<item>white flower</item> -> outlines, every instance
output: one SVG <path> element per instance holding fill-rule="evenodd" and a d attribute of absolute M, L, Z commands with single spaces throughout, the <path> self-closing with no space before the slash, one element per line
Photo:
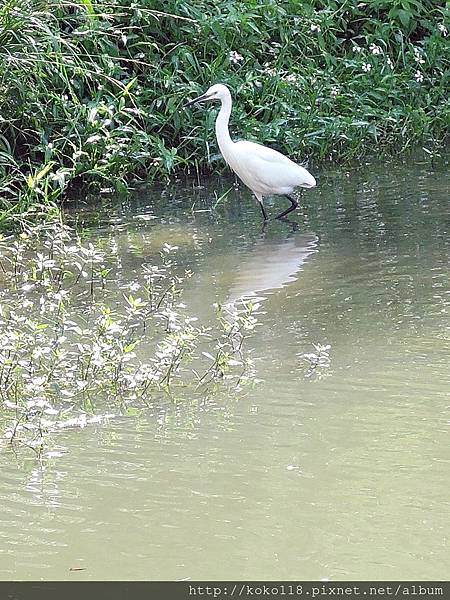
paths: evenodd
<path fill-rule="evenodd" d="M 243 60 L 243 56 L 238 53 L 239 52 L 234 51 L 230 51 L 229 56 L 230 62 L 235 64 Z"/>
<path fill-rule="evenodd" d="M 168 254 L 174 251 L 178 250 L 178 246 L 171 246 L 170 244 L 166 243 L 164 243 L 162 247 L 162 251 L 167 254 Z M 242 58 L 241 56 L 239 60 L 243 59 Z M 238 61 L 233 61 L 236 62 Z"/>
<path fill-rule="evenodd" d="M 44 376 L 40 376 L 42 377 L 35 377 L 31 379 L 30 383 L 27 384 L 26 387 L 28 391 L 36 391 L 42 388 L 46 382 L 46 377 Z"/>
<path fill-rule="evenodd" d="M 422 57 L 422 55 L 419 49 L 415 47 L 413 48 L 414 52 L 414 60 L 419 64 L 424 64 L 425 62 L 425 61 Z"/>
<path fill-rule="evenodd" d="M 321 30 L 321 29 L 320 25 L 312 23 L 310 27 L 311 32 L 316 32 L 317 30 L 318 34 Z"/>
<path fill-rule="evenodd" d="M 447 37 L 448 33 L 447 27 L 443 24 L 438 24 L 438 29 L 442 34 L 445 37 Z"/>
<path fill-rule="evenodd" d="M 297 81 L 297 76 L 294 74 L 290 74 L 285 77 L 285 80 L 290 83 L 296 83 Z"/>
<path fill-rule="evenodd" d="M 393 63 L 390 57 L 388 56 L 386 60 L 388 65 L 392 70 L 394 67 Z"/>
<path fill-rule="evenodd" d="M 362 66 L 362 70 L 367 73 L 371 71 L 372 65 L 369 63 L 364 63 Z"/>
<path fill-rule="evenodd" d="M 281 46 L 282 45 L 276 42 L 272 42 L 271 46 L 268 50 L 269 53 L 272 54 L 277 54 L 279 51 L 279 49 Z"/>
<path fill-rule="evenodd" d="M 336 97 L 338 95 L 339 91 L 339 87 L 337 86 L 333 86 L 330 93 L 332 97 Z"/>
<path fill-rule="evenodd" d="M 357 45 L 353 45 L 355 46 L 353 48 L 355 52 L 360 53 L 363 51 L 363 48 Z"/>
<path fill-rule="evenodd" d="M 38 398 L 34 400 L 30 400 L 26 402 L 26 407 L 27 409 L 36 408 L 52 408 L 49 402 L 42 398 Z M 44 379 L 46 378 L 42 378 L 40 379 Z"/>
<path fill-rule="evenodd" d="M 422 83 L 424 79 L 423 74 L 418 70 L 417 70 L 414 76 L 416 80 L 418 83 Z"/>
<path fill-rule="evenodd" d="M 370 50 L 372 54 L 377 55 L 381 54 L 383 53 L 382 48 L 374 43 L 372 43 L 369 47 Z"/>
<path fill-rule="evenodd" d="M 32 355 L 34 359 L 39 359 L 44 356 L 50 354 L 51 350 L 51 348 L 49 347 L 45 347 L 37 346 L 32 350 Z"/>
<path fill-rule="evenodd" d="M 4 401 L 3 405 L 7 408 L 12 409 L 17 409 L 21 410 L 21 406 L 19 405 L 14 403 L 7 400 L 8 401 Z"/>
<path fill-rule="evenodd" d="M 86 141 L 87 144 L 95 143 L 101 140 L 101 136 L 97 134 L 98 135 L 93 135 L 89 137 Z"/>

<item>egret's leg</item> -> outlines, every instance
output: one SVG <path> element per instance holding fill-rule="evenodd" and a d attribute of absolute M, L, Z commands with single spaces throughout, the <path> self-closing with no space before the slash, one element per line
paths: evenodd
<path fill-rule="evenodd" d="M 262 198 L 260 198 L 256 196 L 258 202 L 261 209 L 264 220 L 265 221 L 269 220 L 263 204 Z"/>
<path fill-rule="evenodd" d="M 299 204 L 298 200 L 292 196 L 288 195 L 285 196 L 290 200 L 291 204 L 291 206 L 287 209 L 275 217 L 277 219 L 283 218 L 284 217 L 297 208 Z"/>
<path fill-rule="evenodd" d="M 291 231 L 294 232 L 298 231 L 300 228 L 299 223 L 288 218 L 284 217 L 283 218 L 279 220 L 281 220 L 285 223 L 290 225 L 291 227 Z"/>

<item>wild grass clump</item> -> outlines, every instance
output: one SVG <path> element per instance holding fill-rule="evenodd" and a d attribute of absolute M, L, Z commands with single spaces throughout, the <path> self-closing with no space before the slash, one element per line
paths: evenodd
<path fill-rule="evenodd" d="M 17 238 L 5 239 L 0 242 L 0 334 L 2 341 L 0 352 L 0 438 L 10 444 L 24 444 L 40 452 L 49 434 L 67 427 L 81 427 L 115 414 L 132 414 L 155 401 L 165 392 L 176 398 L 183 390 L 209 392 L 219 381 L 237 389 L 252 376 L 253 369 L 249 354 L 243 350 L 244 337 L 256 326 L 253 306 L 247 303 L 229 310 L 218 307 L 216 320 L 207 326 L 188 314 L 182 299 L 181 283 L 190 273 L 176 274 L 174 255 L 176 248 L 165 244 L 160 253 L 151 263 L 143 263 L 134 281 L 112 281 L 120 259 L 113 248 L 100 248 L 89 242 L 83 242 L 67 227 L 57 225 L 36 229 Z"/>
<path fill-rule="evenodd" d="M 299 159 L 307 157 L 344 161 L 382 150 L 402 152 L 419 142 L 432 146 L 441 142 L 447 132 L 449 111 L 448 89 L 449 39 L 448 11 L 445 0 L 377 0 L 373 2 L 318 0 L 255 3 L 249 1 L 201 0 L 193 3 L 182 0 L 119 0 L 114 3 L 98 0 L 3 0 L 0 9 L 0 224 L 10 226 L 18 214 L 38 217 L 71 191 L 85 185 L 125 190 L 131 178 L 160 178 L 181 170 L 193 172 L 219 167 L 212 129 L 213 112 L 182 111 L 184 99 L 219 81 L 229 84 L 238 100 L 233 122 L 241 136 L 261 140 Z"/>

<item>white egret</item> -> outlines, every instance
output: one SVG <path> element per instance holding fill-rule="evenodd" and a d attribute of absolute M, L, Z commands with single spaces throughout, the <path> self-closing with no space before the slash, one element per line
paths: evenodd
<path fill-rule="evenodd" d="M 261 208 L 264 220 L 268 219 L 263 203 L 263 197 L 273 194 L 284 195 L 291 201 L 291 206 L 275 218 L 282 218 L 297 208 L 299 201 L 291 194 L 296 187 L 313 188 L 316 184 L 315 178 L 304 168 L 277 151 L 251 141 L 241 141 L 235 142 L 231 139 L 228 127 L 232 104 L 232 98 L 229 90 L 224 84 L 214 84 L 204 94 L 188 102 L 185 106 L 189 106 L 195 103 L 211 100 L 221 101 L 221 108 L 215 123 L 215 128 L 217 140 L 222 156 L 230 167 L 254 194 Z"/>

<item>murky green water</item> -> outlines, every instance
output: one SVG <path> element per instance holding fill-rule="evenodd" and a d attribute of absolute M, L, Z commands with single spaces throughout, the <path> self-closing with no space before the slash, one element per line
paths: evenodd
<path fill-rule="evenodd" d="M 450 473 L 449 416 L 450 364 L 450 239 L 449 180 L 445 166 L 419 162 L 406 166 L 367 166 L 357 171 L 326 171 L 320 174 L 318 189 L 305 195 L 303 207 L 294 218 L 301 227 L 275 222 L 261 230 L 259 210 L 245 190 L 233 191 L 214 213 L 204 212 L 231 183 L 214 181 L 201 190 L 191 184 L 140 192 L 128 205 L 106 210 L 86 232 L 86 236 L 115 236 L 122 258 L 123 277 L 166 242 L 178 245 L 182 264 L 195 274 L 185 285 L 190 312 L 206 318 L 216 300 L 222 302 L 244 295 L 261 298 L 260 326 L 250 339 L 261 383 L 238 394 L 221 394 L 176 405 L 167 397 L 136 417 L 113 418 L 108 424 L 64 431 L 59 440 L 60 454 L 40 465 L 25 453 L 16 456 L 4 451 L 0 455 L 0 577 L 4 579 L 445 579 L 449 572 Z M 329 361 L 311 370 L 303 355 L 314 352 L 314 344 L 329 345 Z M 90 222 L 89 211 L 83 210 L 78 220 Z M 275 212 L 283 199 L 268 208 Z"/>

